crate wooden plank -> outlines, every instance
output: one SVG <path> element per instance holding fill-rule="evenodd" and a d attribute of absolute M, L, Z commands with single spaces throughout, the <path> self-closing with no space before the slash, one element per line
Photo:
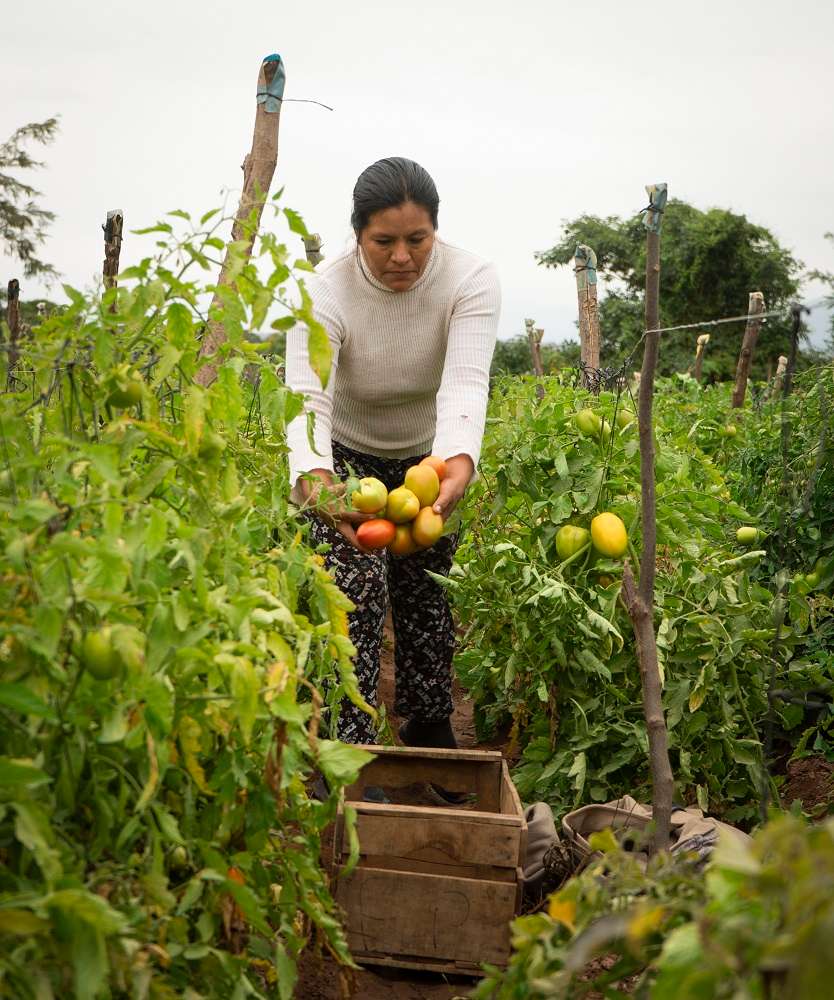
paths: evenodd
<path fill-rule="evenodd" d="M 361 807 L 357 813 L 357 830 L 361 854 L 366 855 L 381 855 L 430 860 L 451 865 L 484 865 L 514 869 L 520 864 L 523 825 L 520 820 L 512 824 L 494 821 L 505 818 L 492 814 L 478 814 L 461 810 L 450 816 L 447 810 L 422 809 L 417 815 L 413 809 L 405 809 L 392 816 L 389 810 L 370 813 Z M 341 841 L 343 853 L 349 849 L 344 834 Z"/>
<path fill-rule="evenodd" d="M 444 817 L 451 817 L 474 824 L 485 823 L 490 825 L 518 827 L 525 823 L 523 816 L 511 815 L 474 810 L 446 808 L 448 807 L 421 806 L 402 804 L 393 804 L 359 801 L 350 801 L 351 806 L 356 810 L 357 814 L 384 815 L 394 818 L 423 817 L 429 819 Z"/>
<path fill-rule="evenodd" d="M 337 900 L 348 913 L 348 944 L 354 953 L 378 952 L 385 955 L 412 956 L 417 960 L 442 959 L 460 962 L 505 963 L 510 949 L 509 924 L 515 913 L 516 885 L 512 884 L 360 867 L 347 877 L 337 879 L 335 886 Z"/>
<path fill-rule="evenodd" d="M 392 855 L 362 855 L 359 864 L 364 867 L 438 875 L 443 875 L 460 878 L 502 882 L 516 884 L 518 869 L 486 865 L 467 865 L 459 863 L 449 864 L 428 851 L 422 853 L 417 857 L 412 856 L 405 858 Z"/>
<path fill-rule="evenodd" d="M 357 952 L 353 951 L 352 956 L 361 965 L 375 965 L 387 967 L 418 969 L 442 974 L 482 978 L 485 974 L 483 969 L 475 963 L 438 960 L 425 960 L 421 961 L 407 956 L 392 956 L 377 952 Z"/>
<path fill-rule="evenodd" d="M 449 761 L 498 762 L 504 761 L 503 754 L 499 751 L 460 749 L 427 748 L 373 744 L 363 744 L 359 747 L 380 757 L 445 760 Z"/>

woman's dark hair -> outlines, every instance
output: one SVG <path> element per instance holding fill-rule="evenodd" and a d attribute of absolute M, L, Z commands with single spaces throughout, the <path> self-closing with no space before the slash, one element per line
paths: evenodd
<path fill-rule="evenodd" d="M 433 228 L 437 230 L 439 198 L 435 184 L 428 172 L 421 166 L 412 160 L 400 157 L 391 157 L 379 160 L 364 170 L 356 182 L 353 193 L 353 209 L 350 222 L 357 236 L 368 225 L 371 215 L 378 211 L 398 206 L 410 201 L 426 209 L 431 219 Z"/>

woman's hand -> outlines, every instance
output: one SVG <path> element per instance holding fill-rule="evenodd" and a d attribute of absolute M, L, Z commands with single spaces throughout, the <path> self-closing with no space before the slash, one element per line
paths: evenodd
<path fill-rule="evenodd" d="M 442 515 L 444 521 L 449 517 L 464 494 L 474 473 L 474 464 L 471 457 L 466 454 L 460 454 L 446 460 L 446 474 L 440 484 L 440 491 L 438 497 L 433 506 L 434 512 Z"/>
<path fill-rule="evenodd" d="M 300 480 L 299 487 L 305 506 L 323 521 L 332 527 L 345 537 L 347 541 L 360 551 L 367 554 L 368 550 L 362 547 L 356 536 L 356 527 L 374 516 L 349 509 L 344 502 L 346 488 L 344 483 L 334 482 L 332 473 L 328 470 L 316 469 L 310 471 L 309 476 L 314 478 Z"/>

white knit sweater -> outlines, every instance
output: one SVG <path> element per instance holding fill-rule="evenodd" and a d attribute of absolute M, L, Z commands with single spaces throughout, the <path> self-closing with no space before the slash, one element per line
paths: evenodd
<path fill-rule="evenodd" d="M 325 391 L 309 364 L 306 329 L 297 327 L 287 333 L 286 385 L 306 395 L 305 412 L 288 426 L 291 483 L 295 484 L 299 475 L 316 468 L 333 470 L 331 439 L 363 453 L 392 458 L 405 458 L 431 452 L 445 458 L 467 453 L 477 467 L 484 428 L 490 367 L 500 310 L 500 290 L 495 267 L 472 254 L 436 239 L 423 273 L 409 290 L 395 292 L 373 277 L 357 246 L 341 255 L 305 280 L 313 300 L 315 316 L 327 331 L 332 349 L 332 372 Z M 315 414 L 314 450 L 309 447 L 306 412 Z"/>

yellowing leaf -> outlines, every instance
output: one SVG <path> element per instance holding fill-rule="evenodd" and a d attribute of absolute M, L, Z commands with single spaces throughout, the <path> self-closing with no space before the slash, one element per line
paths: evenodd
<path fill-rule="evenodd" d="M 662 926 L 665 915 L 665 907 L 657 906 L 650 909 L 639 909 L 628 923 L 627 930 L 628 939 L 632 945 L 638 945 L 647 937 L 658 930 Z"/>
<path fill-rule="evenodd" d="M 576 902 L 572 900 L 562 899 L 559 894 L 551 897 L 548 907 L 548 913 L 551 918 L 566 927 L 573 933 L 575 933 Z"/>
<path fill-rule="evenodd" d="M 606 829 L 592 833 L 588 839 L 589 845 L 592 850 L 607 853 L 615 852 L 619 849 L 619 845 L 611 828 Z"/>
<path fill-rule="evenodd" d="M 184 425 L 186 442 L 189 452 L 196 454 L 201 440 L 205 424 L 205 409 L 206 401 L 205 392 L 199 385 L 190 385 L 184 394 Z"/>
<path fill-rule="evenodd" d="M 146 741 L 149 764 L 149 775 L 135 808 L 135 812 L 140 812 L 145 809 L 153 797 L 156 791 L 159 779 L 159 767 L 154 740 L 149 729 L 146 732 Z"/>
<path fill-rule="evenodd" d="M 199 724 L 189 716 L 184 716 L 181 720 L 179 726 L 179 742 L 187 772 L 197 786 L 200 791 L 207 795 L 215 794 L 208 786 L 204 770 L 198 759 L 201 729 Z"/>

